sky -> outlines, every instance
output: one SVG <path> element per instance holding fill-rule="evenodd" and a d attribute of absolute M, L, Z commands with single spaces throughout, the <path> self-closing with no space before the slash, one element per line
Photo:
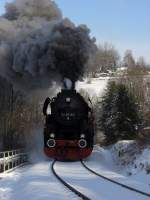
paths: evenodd
<path fill-rule="evenodd" d="M 140 56 L 145 56 L 146 61 L 150 63 L 150 0 L 54 0 L 62 11 L 64 17 L 68 17 L 77 25 L 82 24 L 86 24 L 90 28 L 92 36 L 96 37 L 98 45 L 106 42 L 113 44 L 114 46 L 119 52 L 122 56 L 124 54 L 125 50 L 130 49 L 133 51 L 133 54 L 136 58 Z M 0 0 L 0 13 L 4 13 L 4 6 L 6 1 L 13 1 L 11 0 Z"/>

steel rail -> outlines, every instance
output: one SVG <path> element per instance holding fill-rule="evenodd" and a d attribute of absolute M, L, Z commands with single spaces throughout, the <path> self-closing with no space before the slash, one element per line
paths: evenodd
<path fill-rule="evenodd" d="M 140 194 L 145 196 L 150 197 L 150 193 L 147 193 L 132 187 L 126 185 L 111 179 L 96 172 L 90 168 L 88 167 L 87 166 L 83 161 L 82 159 L 81 162 L 82 166 L 95 175 L 100 177 L 101 178 L 113 183 L 127 189 L 131 191 L 133 191 Z"/>
<path fill-rule="evenodd" d="M 51 169 L 56 178 L 65 186 L 72 192 L 74 193 L 82 199 L 85 200 L 92 200 L 90 198 L 83 194 L 73 187 L 59 176 L 56 172 L 55 168 L 54 168 L 56 161 L 57 160 L 54 160 L 51 166 Z"/>

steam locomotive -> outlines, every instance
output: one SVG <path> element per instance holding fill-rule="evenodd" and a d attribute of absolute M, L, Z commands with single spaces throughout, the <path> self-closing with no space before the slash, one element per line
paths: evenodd
<path fill-rule="evenodd" d="M 57 96 L 51 99 L 47 98 L 44 103 L 43 110 L 46 119 L 45 123 L 44 132 L 44 151 L 47 156 L 54 159 L 62 161 L 74 161 L 79 160 L 85 158 L 91 154 L 93 147 L 93 140 L 94 134 L 93 123 L 92 110 L 85 101 L 83 97 L 73 89 L 67 90 L 69 89 L 62 89 L 60 93 L 57 94 Z M 52 112 L 48 115 L 46 111 L 49 104 Z"/>

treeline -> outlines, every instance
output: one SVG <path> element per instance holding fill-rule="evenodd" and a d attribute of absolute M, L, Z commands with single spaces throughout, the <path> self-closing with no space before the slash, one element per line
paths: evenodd
<path fill-rule="evenodd" d="M 26 142 L 29 141 L 30 136 L 32 128 L 36 125 L 40 123 L 42 118 L 41 115 L 41 110 L 40 106 L 35 97 L 28 99 L 26 95 L 20 91 L 18 91 L 14 90 L 13 86 L 5 79 L 1 77 L 0 78 L 0 130 L 0 150 L 6 150 L 13 149 L 22 148 L 26 146 Z"/>
<path fill-rule="evenodd" d="M 95 55 L 90 61 L 88 66 L 86 70 L 86 74 L 89 76 L 95 77 L 97 74 L 102 73 L 107 73 L 116 71 L 118 68 L 122 68 L 124 67 L 130 69 L 130 68 L 134 68 L 137 70 L 139 70 L 135 72 L 138 73 L 138 71 L 143 71 L 143 73 L 147 73 L 145 72 L 150 71 L 150 64 L 146 63 L 146 62 L 143 56 L 141 56 L 137 59 L 135 59 L 131 50 L 126 50 L 124 54 L 123 58 L 120 57 L 119 52 L 115 49 L 113 45 L 106 43 L 102 45 L 100 45 L 97 47 L 97 51 Z"/>

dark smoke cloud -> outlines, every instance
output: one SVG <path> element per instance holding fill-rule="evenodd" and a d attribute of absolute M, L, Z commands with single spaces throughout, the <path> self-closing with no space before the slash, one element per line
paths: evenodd
<path fill-rule="evenodd" d="M 74 82 L 79 79 L 79 77 L 83 75 L 84 71 L 90 57 L 94 52 L 96 48 L 94 40 L 90 38 L 88 28 L 84 25 L 76 27 L 69 19 L 63 19 L 61 12 L 53 1 L 45 0 L 17 0 L 13 3 L 6 4 L 6 13 L 0 19 L 0 73 L 14 84 L 22 89 L 27 91 L 32 89 L 49 88 L 53 80 L 61 80 L 65 77 L 69 78 Z"/>
<path fill-rule="evenodd" d="M 55 41 L 54 45 L 52 45 L 52 49 L 55 55 L 54 64 L 59 71 L 60 73 L 63 77 L 67 77 L 74 81 L 74 82 L 78 80 L 80 76 L 82 76 L 84 72 L 84 68 L 89 58 L 89 55 L 93 53 L 94 51 L 93 40 L 90 39 L 89 35 L 89 31 L 86 26 L 80 26 L 75 28 L 65 27 L 62 25 L 58 25 L 54 30 L 54 31 L 58 31 L 61 35 L 61 37 L 58 37 Z"/>

